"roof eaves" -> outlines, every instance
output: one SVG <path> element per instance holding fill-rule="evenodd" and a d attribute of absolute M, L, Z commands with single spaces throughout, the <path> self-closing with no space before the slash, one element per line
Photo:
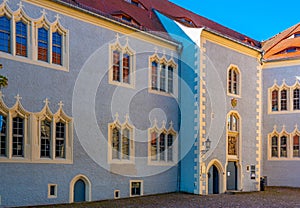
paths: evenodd
<path fill-rule="evenodd" d="M 62 0 L 51 0 L 53 1 L 68 7 L 79 10 L 88 14 L 95 16 L 120 25 L 124 27 L 126 27 L 137 32 L 140 32 L 144 34 L 155 38 L 175 46 L 180 49 L 181 45 L 181 44 L 175 40 L 174 40 L 170 37 L 163 35 L 159 35 L 163 33 L 157 33 L 146 28 L 141 26 L 134 25 L 129 23 L 125 23 L 117 18 L 116 18 L 111 15 L 102 12 L 93 8 L 77 3 L 77 5 L 72 4 L 66 2 Z"/>
<path fill-rule="evenodd" d="M 238 39 L 233 38 L 227 35 L 221 33 L 217 31 L 205 26 L 204 28 L 203 26 L 203 29 L 214 34 L 227 39 L 242 45 L 246 47 L 250 48 L 257 51 L 261 53 L 262 51 L 262 49 L 258 47 L 252 46 L 243 42 Z"/>
<path fill-rule="evenodd" d="M 300 56 L 295 56 L 293 57 L 287 57 L 279 58 L 275 59 L 277 58 L 273 59 L 263 59 L 264 64 L 265 63 L 269 63 L 281 61 L 285 61 L 296 60 L 300 60 Z"/>

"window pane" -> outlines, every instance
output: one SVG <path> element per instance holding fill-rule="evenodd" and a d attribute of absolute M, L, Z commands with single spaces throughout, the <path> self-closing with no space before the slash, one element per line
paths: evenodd
<path fill-rule="evenodd" d="M 232 93 L 232 70 L 231 68 L 228 72 L 228 92 L 231 93 Z"/>
<path fill-rule="evenodd" d="M 166 65 L 162 64 L 161 66 L 160 73 L 160 91 L 166 91 L 166 85 L 165 87 L 166 81 Z"/>
<path fill-rule="evenodd" d="M 38 60 L 39 60 L 43 61 L 48 62 L 48 31 L 44 28 L 39 28 L 38 31 Z"/>
<path fill-rule="evenodd" d="M 114 129 L 113 127 L 112 140 L 112 159 L 120 159 L 119 155 L 120 149 L 120 131 L 116 126 Z"/>
<path fill-rule="evenodd" d="M 152 89 L 156 90 L 158 89 L 157 82 L 157 69 L 158 65 L 157 62 L 153 61 L 155 62 L 152 62 L 152 67 L 151 76 L 152 74 L 151 81 L 151 85 Z"/>
<path fill-rule="evenodd" d="M 60 65 L 62 64 L 61 57 L 62 59 L 62 37 L 58 32 L 54 32 L 56 33 L 53 33 L 52 38 L 52 63 Z"/>
<path fill-rule="evenodd" d="M 272 151 L 271 156 L 274 157 L 278 157 L 278 137 L 277 136 L 273 136 L 272 139 Z"/>
<path fill-rule="evenodd" d="M 169 134 L 168 135 L 168 142 L 167 140 L 168 144 L 167 142 L 168 147 L 167 156 L 168 156 L 167 160 L 169 161 L 173 161 L 173 135 Z"/>
<path fill-rule="evenodd" d="M 118 51 L 113 51 L 113 80 L 116 81 L 120 81 L 120 52 Z"/>
<path fill-rule="evenodd" d="M 51 135 L 51 123 L 49 121 L 45 120 L 43 121 L 41 121 L 41 138 L 40 155 L 42 157 L 50 157 L 50 153 Z"/>
<path fill-rule="evenodd" d="M 16 118 L 13 118 L 13 147 L 12 155 L 16 157 L 23 157 L 24 141 L 23 128 L 23 124 L 24 120 L 23 119 L 19 117 L 14 117 Z"/>
<path fill-rule="evenodd" d="M 4 156 L 5 158 L 7 151 L 7 140 L 6 127 L 7 129 L 6 122 L 6 117 L 2 115 L 0 115 L 0 135 L 1 133 L 0 138 L 0 156 Z"/>
<path fill-rule="evenodd" d="M 151 160 L 157 160 L 157 134 L 156 132 L 152 132 L 151 135 Z"/>
<path fill-rule="evenodd" d="M 169 93 L 173 93 L 173 67 L 169 66 L 168 69 L 168 91 Z"/>
<path fill-rule="evenodd" d="M 287 157 L 287 138 L 286 136 L 282 136 L 280 139 L 280 157 Z"/>
<path fill-rule="evenodd" d="M 278 111 L 278 90 L 273 90 L 272 93 L 272 111 Z"/>
<path fill-rule="evenodd" d="M 55 156 L 59 158 L 64 158 L 65 156 L 65 124 L 61 122 L 57 122 L 59 123 L 56 123 L 56 133 L 55 150 Z"/>
<path fill-rule="evenodd" d="M 234 69 L 233 71 L 233 75 L 232 80 L 233 78 L 232 83 L 232 93 L 234 94 L 238 94 L 238 75 L 236 71 Z"/>
<path fill-rule="evenodd" d="M 293 157 L 300 157 L 299 152 L 299 136 L 297 135 L 296 134 L 293 138 Z"/>
<path fill-rule="evenodd" d="M 165 135 L 166 134 L 162 133 L 160 135 L 159 145 L 160 161 L 164 161 L 165 159 Z"/>
<path fill-rule="evenodd" d="M 237 155 L 237 137 L 233 136 L 228 136 L 228 155 Z"/>
<path fill-rule="evenodd" d="M 16 23 L 16 55 L 22 56 L 26 57 L 27 55 L 27 25 L 24 23 L 20 21 Z"/>
<path fill-rule="evenodd" d="M 123 59 L 123 81 L 124 83 L 128 83 L 129 85 L 130 81 L 130 56 L 128 54 L 124 54 Z"/>
<path fill-rule="evenodd" d="M 282 90 L 281 93 L 281 110 L 287 110 L 287 90 Z"/>
<path fill-rule="evenodd" d="M 122 155 L 123 159 L 129 159 L 130 147 L 129 143 L 130 141 L 130 133 L 129 129 L 124 129 L 123 131 L 122 146 Z"/>
<path fill-rule="evenodd" d="M 141 195 L 141 182 L 132 182 L 131 185 L 131 194 L 132 196 L 137 195 Z"/>
<path fill-rule="evenodd" d="M 296 110 L 300 110 L 300 91 L 299 89 L 295 89 L 293 92 L 293 109 Z"/>
<path fill-rule="evenodd" d="M 10 18 L 9 20 L 6 16 L 2 16 L 1 18 L 0 16 L 0 51 L 6 52 L 9 53 L 11 52 L 10 46 L 11 44 L 11 37 L 10 22 Z"/>

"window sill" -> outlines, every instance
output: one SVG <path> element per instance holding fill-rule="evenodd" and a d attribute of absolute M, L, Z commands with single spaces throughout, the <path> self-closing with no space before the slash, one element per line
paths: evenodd
<path fill-rule="evenodd" d="M 135 164 L 134 160 L 124 160 L 112 159 L 114 160 L 110 160 L 109 159 L 108 164 Z"/>
<path fill-rule="evenodd" d="M 109 84 L 118 86 L 119 87 L 123 87 L 132 89 L 136 89 L 135 88 L 134 84 L 130 84 L 116 81 L 110 80 L 109 79 Z"/>
<path fill-rule="evenodd" d="M 53 69 L 62 71 L 69 72 L 69 69 L 67 67 L 55 64 L 51 64 L 47 62 L 37 60 L 33 60 L 28 57 L 18 56 L 14 56 L 11 54 L 3 52 L 0 52 L 1 57 L 11 60 L 17 61 L 21 62 L 35 65 L 44 67 Z"/>
<path fill-rule="evenodd" d="M 300 161 L 300 157 L 296 158 L 268 158 L 269 161 L 292 161 L 290 162 L 295 161 Z"/>
<path fill-rule="evenodd" d="M 170 97 L 174 97 L 173 93 L 163 92 L 165 91 L 154 90 L 150 88 L 149 88 L 148 92 L 152 94 L 157 94 L 158 95 Z"/>
<path fill-rule="evenodd" d="M 270 115 L 274 115 L 289 114 L 296 114 L 300 113 L 300 110 L 295 110 L 291 111 L 287 110 L 288 111 L 269 111 L 268 114 Z"/>
<path fill-rule="evenodd" d="M 176 163 L 173 161 L 169 162 L 161 161 L 149 161 L 148 164 L 150 166 L 174 166 Z"/>
<path fill-rule="evenodd" d="M 240 94 L 232 94 L 228 92 L 227 91 L 227 96 L 233 97 L 236 98 L 242 98 Z"/>

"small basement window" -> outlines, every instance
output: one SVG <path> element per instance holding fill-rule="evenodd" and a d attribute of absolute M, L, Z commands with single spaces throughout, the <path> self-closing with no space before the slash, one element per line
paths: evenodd
<path fill-rule="evenodd" d="M 120 197 L 120 190 L 115 190 L 114 193 L 114 199 L 119 199 Z"/>
<path fill-rule="evenodd" d="M 56 198 L 57 196 L 57 184 L 48 184 L 48 198 Z"/>
<path fill-rule="evenodd" d="M 139 196 L 143 195 L 143 185 L 142 181 L 131 181 L 130 184 L 130 196 Z"/>

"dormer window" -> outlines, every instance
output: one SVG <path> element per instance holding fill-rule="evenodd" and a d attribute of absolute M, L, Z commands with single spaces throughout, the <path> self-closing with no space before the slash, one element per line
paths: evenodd
<path fill-rule="evenodd" d="M 137 0 L 125 0 L 125 2 L 127 2 L 131 4 L 140 8 L 145 9 L 145 7 L 141 4 L 142 3 Z"/>
<path fill-rule="evenodd" d="M 190 19 L 185 17 L 180 17 L 176 19 L 178 20 L 176 21 L 178 21 L 186 26 L 191 27 L 195 27 L 195 26 L 194 22 Z"/>
<path fill-rule="evenodd" d="M 297 33 L 295 34 L 294 35 L 295 38 L 300 37 L 300 33 Z"/>
<path fill-rule="evenodd" d="M 282 54 L 291 53 L 295 52 L 300 51 L 300 47 L 292 47 L 288 48 L 276 54 Z"/>
<path fill-rule="evenodd" d="M 120 12 L 116 12 L 113 14 L 112 15 L 117 18 L 121 19 L 121 20 L 126 22 L 129 23 L 137 25 L 138 25 L 140 24 L 136 21 L 130 16 L 126 14 L 121 11 Z"/>

